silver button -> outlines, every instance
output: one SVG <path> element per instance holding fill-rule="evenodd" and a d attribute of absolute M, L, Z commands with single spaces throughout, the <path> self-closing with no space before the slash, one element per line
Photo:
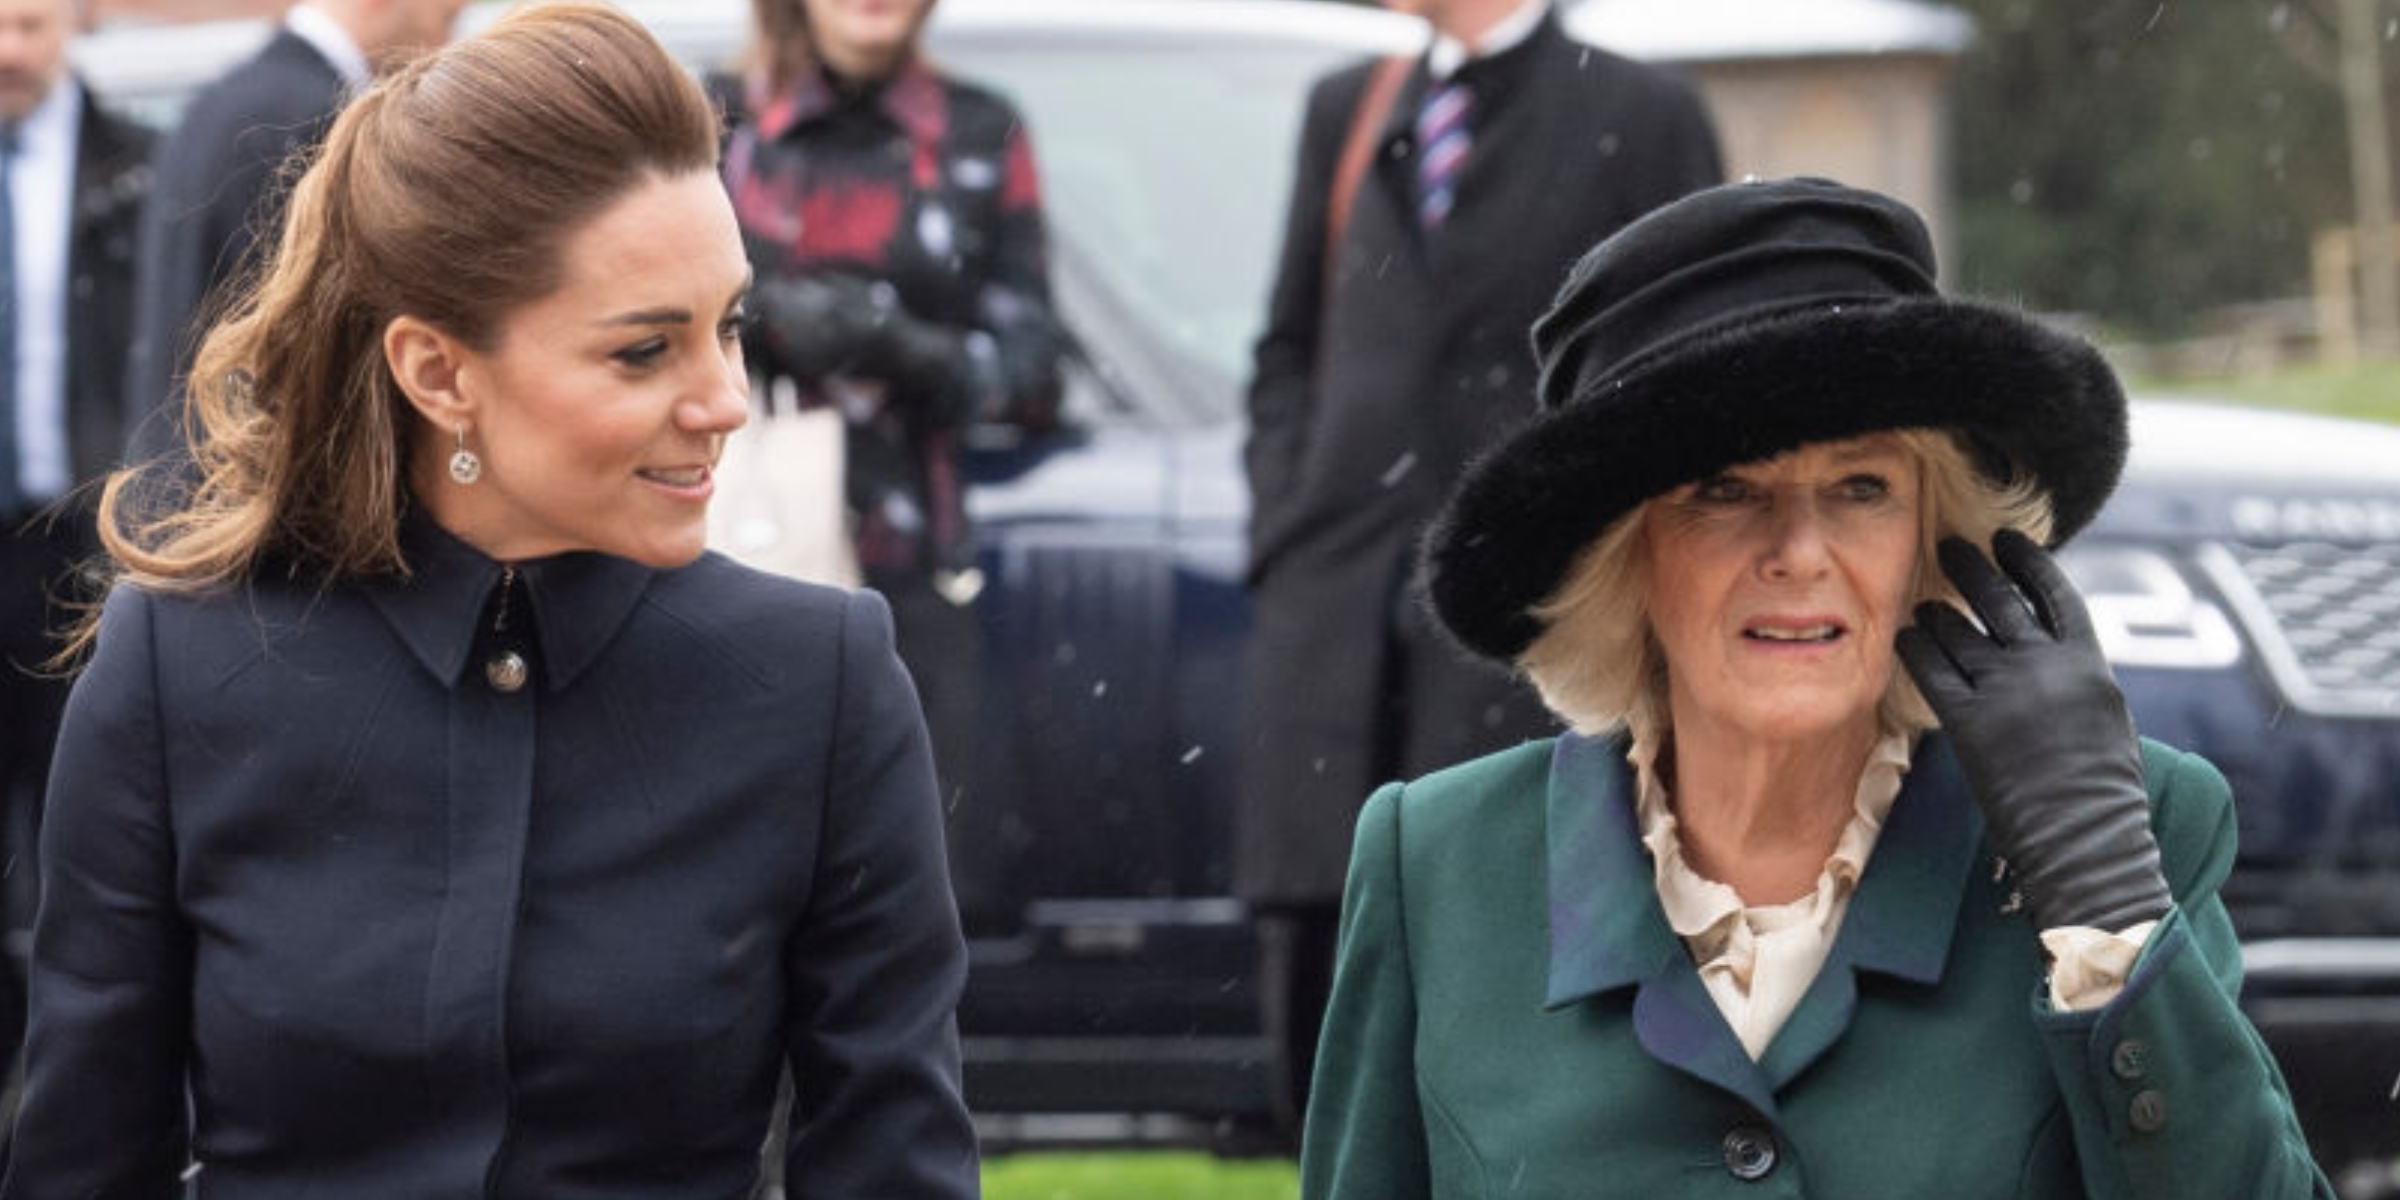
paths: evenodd
<path fill-rule="evenodd" d="M 515 651 L 504 651 L 488 659 L 484 669 L 487 682 L 495 690 L 502 693 L 514 693 L 522 689 L 528 678 L 528 666 L 525 659 Z"/>

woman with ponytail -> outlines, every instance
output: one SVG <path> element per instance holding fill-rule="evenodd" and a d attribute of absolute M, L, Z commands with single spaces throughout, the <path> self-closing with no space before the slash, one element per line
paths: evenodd
<path fill-rule="evenodd" d="M 734 1197 L 754 1192 L 780 1075 L 794 1083 L 785 1178 L 788 1196 L 973 1197 L 974 1136 L 960 1097 L 954 1013 L 965 967 L 925 732 L 880 599 L 751 572 L 702 550 L 715 458 L 748 409 L 740 336 L 750 272 L 717 167 L 718 123 L 703 93 L 637 24 L 595 3 L 535 5 L 386 79 L 348 108 L 294 193 L 280 248 L 202 348 L 193 373 L 189 463 L 119 474 L 102 501 L 114 589 L 89 626 L 48 803 L 24 1094 L 7 1197 Z"/>

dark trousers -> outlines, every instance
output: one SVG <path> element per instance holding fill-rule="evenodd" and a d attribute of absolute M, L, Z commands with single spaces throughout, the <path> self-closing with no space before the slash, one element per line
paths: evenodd
<path fill-rule="evenodd" d="M 79 520 L 12 517 L 0 521 L 0 948 L 0 1087 L 13 1073 L 25 1018 L 25 969 L 30 949 L 30 922 L 39 887 L 34 850 L 41 804 L 69 683 L 49 662 L 62 646 L 55 635 L 78 615 L 75 605 L 89 600 L 71 592 L 73 567 L 90 549 Z"/>
<path fill-rule="evenodd" d="M 1253 912 L 1253 930 L 1258 942 L 1258 990 L 1263 1034 L 1275 1060 L 1270 1064 L 1275 1122 L 1279 1131 L 1296 1142 L 1305 1114 L 1321 1025 L 1330 996 L 1340 907 L 1331 903 L 1262 906 Z"/>

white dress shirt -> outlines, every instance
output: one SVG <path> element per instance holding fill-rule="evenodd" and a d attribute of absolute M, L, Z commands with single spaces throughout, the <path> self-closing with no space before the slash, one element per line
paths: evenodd
<path fill-rule="evenodd" d="M 1472 58 L 1488 57 L 1510 49 L 1522 42 L 1535 30 L 1550 7 L 1552 0 L 1526 0 L 1490 29 L 1471 47 L 1450 35 L 1437 31 L 1427 57 L 1428 71 L 1433 79 L 1447 80 L 1459 67 Z"/>
<path fill-rule="evenodd" d="M 18 146 L 8 176 L 14 223 L 16 366 L 14 405 L 18 489 L 28 504 L 42 504 L 64 493 L 73 481 L 66 423 L 67 312 L 78 133 L 83 105 L 82 91 L 72 78 L 63 78 L 18 127 Z"/>
<path fill-rule="evenodd" d="M 330 62 L 346 85 L 353 91 L 365 88 L 372 82 L 372 68 L 364 52 L 341 24 L 328 14 L 312 5 L 304 3 L 289 9 L 284 24 L 289 30 L 307 42 Z"/>

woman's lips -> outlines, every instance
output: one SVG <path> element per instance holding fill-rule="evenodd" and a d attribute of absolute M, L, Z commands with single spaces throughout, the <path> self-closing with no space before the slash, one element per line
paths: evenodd
<path fill-rule="evenodd" d="M 705 499 L 713 490 L 713 473 L 707 465 L 664 468 L 645 468 L 637 471 L 637 477 L 656 487 L 691 498 Z"/>

